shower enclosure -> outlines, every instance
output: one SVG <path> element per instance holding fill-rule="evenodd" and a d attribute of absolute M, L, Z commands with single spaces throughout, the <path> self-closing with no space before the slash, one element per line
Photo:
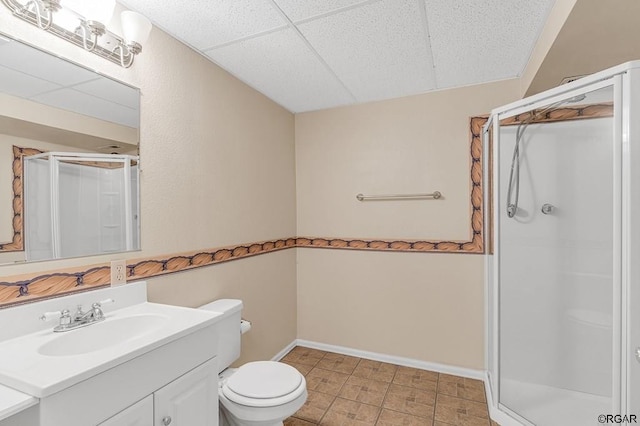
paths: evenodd
<path fill-rule="evenodd" d="M 24 236 L 26 260 L 47 260 L 136 250 L 140 248 L 139 209 L 138 157 L 126 155 L 113 155 L 89 153 L 48 152 L 23 158 L 24 168 Z"/>
<path fill-rule="evenodd" d="M 487 336 L 487 393 L 493 418 L 503 425 L 582 426 L 619 423 L 632 414 L 640 421 L 640 236 L 640 62 L 631 62 L 494 110 L 484 128 L 485 171 L 487 218 L 487 234 L 490 240 L 486 268 Z"/>

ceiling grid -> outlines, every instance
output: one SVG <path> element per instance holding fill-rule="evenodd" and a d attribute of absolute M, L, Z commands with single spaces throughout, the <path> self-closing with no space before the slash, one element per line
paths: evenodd
<path fill-rule="evenodd" d="M 270 0 L 274 8 L 275 8 L 280 12 L 284 19 L 288 22 L 290 26 L 307 46 L 311 52 L 315 55 L 318 60 L 343 88 L 348 94 L 352 101 L 357 101 L 354 95 L 339 77 L 335 73 L 322 57 L 300 31 L 298 28 L 285 13 L 276 2 L 276 0 Z"/>
<path fill-rule="evenodd" d="M 295 113 L 424 93 L 430 91 L 477 84 L 518 77 L 522 72 L 555 0 L 231 0 L 186 0 L 182 2 L 166 2 L 155 0 L 123 0 L 126 6 L 147 16 L 158 26 L 276 102 Z"/>

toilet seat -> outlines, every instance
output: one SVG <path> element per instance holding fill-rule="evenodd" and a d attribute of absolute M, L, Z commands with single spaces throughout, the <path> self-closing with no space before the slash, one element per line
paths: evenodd
<path fill-rule="evenodd" d="M 269 361 L 259 361 L 245 364 L 241 367 L 230 377 L 226 381 L 222 387 L 222 394 L 232 402 L 249 407 L 269 407 L 282 405 L 294 400 L 306 391 L 306 383 L 302 375 L 294 368 L 286 364 Z"/>

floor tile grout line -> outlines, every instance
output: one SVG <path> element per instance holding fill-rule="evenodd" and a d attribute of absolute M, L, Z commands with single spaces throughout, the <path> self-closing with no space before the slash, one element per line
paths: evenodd
<path fill-rule="evenodd" d="M 396 368 L 390 381 L 388 382 L 367 377 L 360 377 L 353 374 L 365 358 L 355 357 L 342 354 L 334 354 L 339 357 L 356 358 L 358 361 L 352 369 L 350 373 L 319 367 L 317 367 L 321 360 L 326 358 L 328 354 L 334 355 L 333 353 L 325 351 L 318 351 L 323 353 L 322 357 L 316 360 L 314 366 L 306 365 L 312 369 L 304 376 L 306 376 L 315 368 L 326 372 L 335 373 L 347 376 L 344 382 L 339 388 L 336 395 L 319 391 L 313 391 L 331 397 L 332 401 L 328 408 L 326 409 L 317 423 L 291 415 L 294 417 L 318 426 L 325 418 L 327 414 L 333 406 L 338 398 L 372 407 L 378 408 L 379 411 L 373 424 L 378 424 L 383 410 L 387 410 L 396 413 L 426 419 L 425 417 L 384 407 L 390 392 L 391 385 L 395 385 L 404 388 L 420 391 L 428 391 L 430 390 L 414 386 L 396 383 L 395 381 L 401 366 L 393 364 L 377 361 L 378 363 L 391 365 Z M 377 382 L 385 383 L 387 387 L 380 405 L 379 406 L 369 403 L 351 399 L 340 395 L 344 387 L 351 377 Z M 469 402 L 486 405 L 486 394 L 484 395 L 485 401 L 479 401 L 474 399 L 458 396 L 457 387 L 460 383 L 457 381 L 450 382 L 456 385 L 456 395 L 451 395 L 439 392 L 440 384 L 447 382 L 442 380 L 443 373 L 436 372 L 437 374 L 435 382 L 435 398 L 433 407 L 432 425 L 436 422 L 435 415 L 438 403 L 438 396 L 441 395 Z M 487 417 L 480 417 L 466 413 L 467 416 L 488 421 L 489 426 L 493 425 L 487 411 Z M 430 372 L 430 370 L 424 370 L 415 368 L 415 370 L 426 371 Z M 451 424 L 446 422 L 441 422 L 444 424 Z M 463 387 L 465 383 L 463 380 Z"/>
<path fill-rule="evenodd" d="M 438 373 L 436 383 L 436 390 L 433 408 L 433 411 L 432 424 L 435 424 L 436 420 L 436 414 L 437 410 L 438 398 L 440 386 L 441 375 L 442 374 Z"/>
<path fill-rule="evenodd" d="M 434 401 L 433 412 L 433 420 L 434 424 L 436 420 L 437 407 L 438 403 L 437 400 L 437 396 L 438 394 L 436 392 L 436 397 Z"/>
<path fill-rule="evenodd" d="M 383 408 L 385 409 L 392 412 L 400 414 L 408 415 L 414 417 L 416 417 L 421 419 L 425 419 L 429 417 L 426 417 L 421 415 L 408 413 L 406 412 L 400 411 L 396 409 L 388 408 Z"/>
<path fill-rule="evenodd" d="M 322 421 L 331 408 L 335 402 L 337 398 L 337 396 L 333 396 L 333 400 L 325 410 L 317 424 L 320 425 Z"/>

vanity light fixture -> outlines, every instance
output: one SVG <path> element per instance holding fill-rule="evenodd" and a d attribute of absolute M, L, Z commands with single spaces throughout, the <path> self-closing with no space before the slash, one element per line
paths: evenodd
<path fill-rule="evenodd" d="M 133 11 L 123 11 L 120 16 L 122 25 L 122 36 L 116 34 L 108 29 L 107 25 L 111 20 L 116 2 L 111 0 L 0 0 L 7 7 L 12 11 L 13 15 L 44 30 L 126 68 L 130 67 L 133 63 L 135 56 L 142 51 L 142 46 L 147 39 L 152 27 L 151 23 L 145 16 Z"/>
<path fill-rule="evenodd" d="M 120 16 L 123 36 L 125 40 L 115 49 L 120 51 L 121 65 L 128 68 L 131 64 L 135 55 L 139 54 L 142 50 L 142 45 L 147 39 L 152 27 L 151 22 L 145 17 L 137 12 L 129 11 L 123 11 Z M 130 62 L 125 63 L 125 57 L 130 58 Z"/>
<path fill-rule="evenodd" d="M 81 4 L 80 15 L 81 13 L 80 23 L 76 31 L 82 32 L 81 33 L 85 49 L 90 51 L 94 49 L 98 42 L 98 38 L 102 36 L 106 33 L 106 23 L 110 22 L 112 18 L 115 6 L 115 0 L 84 0 Z M 73 3 L 67 0 L 63 4 L 73 9 Z"/>

